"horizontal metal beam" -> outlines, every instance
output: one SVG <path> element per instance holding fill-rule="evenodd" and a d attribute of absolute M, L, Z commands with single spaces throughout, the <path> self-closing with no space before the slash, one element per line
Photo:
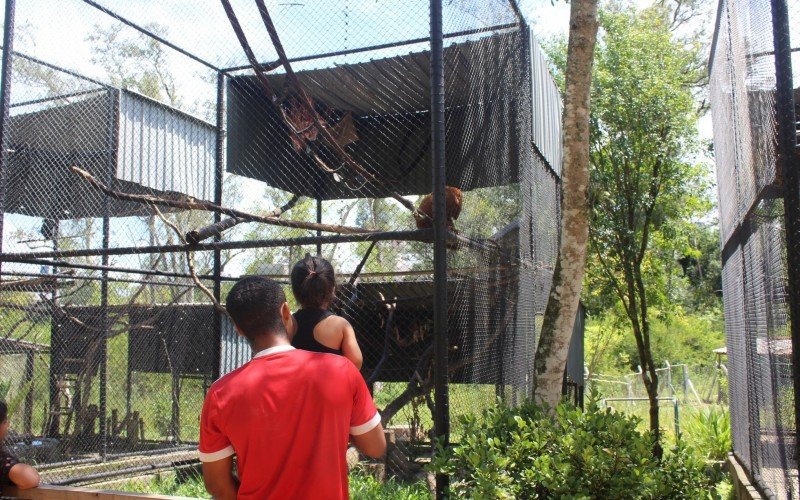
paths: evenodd
<path fill-rule="evenodd" d="M 171 281 L 159 281 L 139 279 L 113 278 L 114 277 L 105 278 L 98 276 L 74 275 L 65 275 L 38 273 L 31 273 L 7 271 L 0 272 L 0 277 L 8 276 L 36 278 L 39 277 L 43 278 L 66 279 L 77 281 L 101 281 L 106 280 L 113 283 L 125 283 L 147 285 L 177 287 L 183 288 L 190 287 L 195 287 L 194 283 L 189 281 L 182 283 Z"/>
<path fill-rule="evenodd" d="M 377 232 L 358 234 L 344 234 L 263 240 L 254 240 L 204 243 L 195 245 L 160 245 L 136 247 L 121 247 L 104 249 L 100 248 L 75 250 L 61 250 L 40 252 L 10 253 L 0 254 L 0 262 L 20 262 L 24 260 L 98 256 L 107 255 L 129 255 L 179 252 L 282 247 L 289 246 L 316 245 L 318 242 L 324 244 L 381 241 L 387 240 L 402 241 L 432 241 L 432 229 L 418 229 L 418 230 Z M 69 267 L 69 263 L 57 264 L 58 267 Z"/>
<path fill-rule="evenodd" d="M 98 89 L 94 89 L 92 90 L 88 90 L 52 96 L 15 103 L 11 104 L 10 107 L 17 107 L 48 102 L 63 99 L 102 92 L 102 90 Z"/>
<path fill-rule="evenodd" d="M 291 63 L 308 61 L 341 56 L 405 46 L 430 42 L 430 37 L 424 37 L 396 42 L 380 44 L 358 48 L 323 53 L 305 56 L 301 56 L 287 59 Z M 507 23 L 489 27 L 455 32 L 444 35 L 445 39 L 489 32 L 519 28 L 519 23 Z M 250 64 L 239 66 L 220 69 L 223 72 L 231 72 L 244 70 L 253 68 Z M 274 69 L 278 67 L 280 63 L 274 62 L 261 64 L 268 69 Z"/>
<path fill-rule="evenodd" d="M 58 261 L 33 258 L 14 258 L 11 262 L 44 266 L 56 267 L 62 269 L 80 269 L 123 273 L 165 277 L 186 278 L 192 278 L 190 274 L 165 271 L 137 269 L 80 263 L 76 263 L 65 261 Z M 206 280 L 212 280 L 214 276 L 208 275 L 199 275 L 198 278 Z M 2 274 L 7 275 L 19 274 L 6 269 Z M 0 261 L 2 261 L 6 254 L 0 254 Z"/>

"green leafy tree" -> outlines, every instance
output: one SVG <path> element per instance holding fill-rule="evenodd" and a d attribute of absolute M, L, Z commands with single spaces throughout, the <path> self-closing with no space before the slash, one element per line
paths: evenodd
<path fill-rule="evenodd" d="M 593 275 L 594 281 L 615 293 L 629 321 L 636 344 L 636 352 L 650 403 L 650 427 L 654 437 L 654 455 L 661 457 L 656 364 L 653 356 L 651 326 L 656 306 L 667 307 L 670 303 L 665 292 L 676 250 L 688 248 L 683 222 L 703 214 L 703 166 L 696 161 L 696 108 L 693 87 L 703 76 L 698 74 L 699 45 L 677 38 L 672 30 L 673 12 L 660 4 L 641 11 L 616 3 L 601 12 L 602 41 L 598 47 L 593 85 L 590 203 L 592 214 L 590 229 L 590 253 L 597 270 Z"/>

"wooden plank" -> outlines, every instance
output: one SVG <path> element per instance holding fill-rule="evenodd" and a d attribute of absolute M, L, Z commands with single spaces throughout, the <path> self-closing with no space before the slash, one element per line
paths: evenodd
<path fill-rule="evenodd" d="M 746 500 L 760 500 L 764 498 L 751 482 L 744 468 L 732 453 L 728 455 L 729 471 L 732 483 L 733 490 L 737 499 Z"/>
<path fill-rule="evenodd" d="M 86 488 L 43 485 L 37 488 L 26 490 L 19 490 L 14 487 L 4 487 L 1 495 L 16 498 L 34 500 L 93 500 L 97 499 L 110 500 L 140 500 L 144 499 L 163 500 L 188 499 L 191 497 L 184 497 L 122 492 L 110 490 L 97 490 Z"/>

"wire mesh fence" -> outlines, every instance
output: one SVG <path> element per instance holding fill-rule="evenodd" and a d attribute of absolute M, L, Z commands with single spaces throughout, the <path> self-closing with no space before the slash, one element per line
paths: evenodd
<path fill-rule="evenodd" d="M 792 67 L 797 68 L 797 22 L 800 17 L 800 1 L 751 2 L 721 1 L 710 64 L 710 88 L 714 127 L 714 145 L 717 165 L 723 266 L 723 296 L 725 311 L 731 415 L 734 451 L 758 482 L 759 486 L 780 498 L 798 498 L 796 450 L 797 429 L 795 416 L 796 376 L 791 367 L 796 363 L 799 299 L 796 284 L 798 274 L 796 230 L 800 221 L 798 207 L 796 137 L 797 131 L 792 94 L 797 98 L 797 77 L 792 84 Z"/>
<path fill-rule="evenodd" d="M 198 436 L 198 418 L 205 391 L 214 380 L 250 360 L 250 349 L 215 305 L 241 274 L 267 275 L 283 283 L 293 309 L 297 307 L 287 283 L 291 266 L 309 252 L 330 259 L 338 275 L 337 299 L 331 308 L 351 321 L 364 355 L 362 374 L 371 385 L 385 424 L 398 435 L 401 473 L 415 472 L 413 457 L 429 454 L 434 416 L 433 377 L 434 300 L 432 182 L 430 5 L 424 0 L 267 3 L 263 13 L 251 1 L 154 2 L 120 3 L 101 0 L 65 0 L 58 3 L 58 20 L 53 22 L 53 5 L 31 0 L 16 0 L 12 42 L 3 49 L 11 64 L 8 116 L 4 129 L 0 320 L 0 388 L 12 406 L 12 445 L 19 455 L 40 465 L 48 482 L 73 483 L 101 480 L 192 460 Z M 453 440 L 459 438 L 458 415 L 476 413 L 499 397 L 515 402 L 529 395 L 536 338 L 549 289 L 558 244 L 561 102 L 541 52 L 512 1 L 446 1 L 443 11 L 446 179 L 448 367 Z"/>

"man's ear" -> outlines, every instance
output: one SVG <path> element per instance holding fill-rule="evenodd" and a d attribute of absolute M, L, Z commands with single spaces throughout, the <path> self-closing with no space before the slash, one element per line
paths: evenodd
<path fill-rule="evenodd" d="M 246 338 L 245 334 L 243 332 L 238 326 L 234 324 L 234 327 L 237 334 L 242 337 Z"/>
<path fill-rule="evenodd" d="M 294 321 L 291 310 L 287 302 L 284 302 L 281 307 L 280 312 L 281 318 L 285 327 L 287 333 L 290 339 L 293 337 L 295 328 L 294 327 Z"/>
<path fill-rule="evenodd" d="M 290 320 L 292 313 L 290 308 L 288 304 L 288 302 L 284 302 L 281 307 L 281 316 L 284 321 Z"/>

